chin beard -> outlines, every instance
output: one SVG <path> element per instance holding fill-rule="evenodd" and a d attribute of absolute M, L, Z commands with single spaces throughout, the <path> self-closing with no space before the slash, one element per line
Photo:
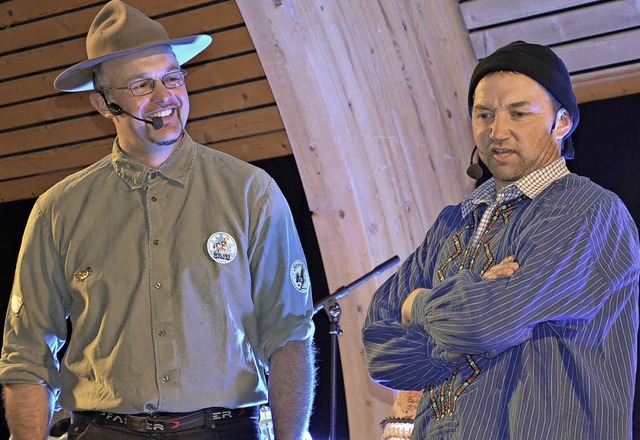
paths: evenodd
<path fill-rule="evenodd" d="M 174 138 L 170 139 L 158 139 L 154 137 L 152 132 L 150 130 L 148 133 L 147 139 L 151 142 L 157 145 L 163 146 L 172 145 L 176 143 L 183 135 L 184 135 L 185 131 L 184 128 L 179 135 Z"/>

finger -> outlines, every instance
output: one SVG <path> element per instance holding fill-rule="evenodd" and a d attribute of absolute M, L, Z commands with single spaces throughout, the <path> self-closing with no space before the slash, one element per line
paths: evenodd
<path fill-rule="evenodd" d="M 486 272 L 483 276 L 484 279 L 492 279 L 506 277 L 513 275 L 520 267 L 518 263 L 512 262 L 514 263 L 501 263 L 498 265 L 493 267 Z"/>

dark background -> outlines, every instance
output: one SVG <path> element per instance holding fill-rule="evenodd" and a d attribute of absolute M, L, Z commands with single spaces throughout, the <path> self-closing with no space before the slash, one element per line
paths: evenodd
<path fill-rule="evenodd" d="M 589 177 L 598 184 L 618 194 L 629 209 L 638 226 L 640 222 L 640 94 L 622 97 L 580 105 L 581 117 L 580 124 L 573 136 L 577 159 L 568 162 L 570 171 Z M 331 294 L 328 289 L 318 245 L 309 210 L 295 162 L 292 155 L 253 163 L 271 174 L 283 191 L 291 207 L 308 261 L 313 290 L 314 303 Z M 9 296 L 22 233 L 34 199 L 0 204 L 0 316 L 4 316 Z M 311 436 L 317 440 L 329 437 L 330 400 L 330 349 L 329 320 L 322 310 L 313 318 L 317 328 L 314 339 L 318 350 L 318 386 L 310 429 Z M 338 440 L 349 439 L 343 382 L 338 353 L 338 390 L 336 398 L 336 436 Z M 640 440 L 640 398 L 634 408 L 634 439 Z M 7 439 L 9 435 L 0 412 L 0 439 Z M 636 382 L 636 395 L 640 396 L 640 384 Z"/>

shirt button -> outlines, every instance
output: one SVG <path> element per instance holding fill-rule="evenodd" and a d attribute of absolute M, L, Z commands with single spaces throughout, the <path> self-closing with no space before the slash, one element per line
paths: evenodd
<path fill-rule="evenodd" d="M 155 202 L 157 201 L 157 197 L 156 196 L 152 196 L 151 199 L 151 201 Z"/>
<path fill-rule="evenodd" d="M 156 289 L 160 289 L 162 287 L 162 283 L 158 282 L 157 281 L 154 285 L 154 286 Z"/>
<path fill-rule="evenodd" d="M 159 329 L 158 334 L 160 337 L 164 337 L 166 335 L 166 331 L 162 330 L 160 330 Z"/>
<path fill-rule="evenodd" d="M 170 381 L 170 377 L 168 376 L 163 376 L 161 380 L 166 383 Z"/>
<path fill-rule="evenodd" d="M 154 239 L 153 242 L 154 245 L 158 245 L 159 244 L 159 240 L 158 239 Z"/>

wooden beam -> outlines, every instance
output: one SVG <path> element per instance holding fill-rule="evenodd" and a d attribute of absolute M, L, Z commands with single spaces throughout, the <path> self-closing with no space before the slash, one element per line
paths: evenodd
<path fill-rule="evenodd" d="M 44 175 L 32 176 L 14 180 L 0 182 L 0 203 L 33 198 L 37 197 L 56 183 L 74 172 L 81 170 L 79 169 L 70 169 Z"/>
<path fill-rule="evenodd" d="M 264 72 L 256 53 L 245 53 L 241 55 L 228 57 L 223 59 L 203 62 L 197 58 L 198 64 L 194 66 L 192 61 L 184 66 L 188 70 L 187 84 L 190 91 L 196 91 L 201 88 L 217 86 L 264 77 Z M 62 108 L 78 106 L 81 94 L 74 94 L 60 93 L 53 88 L 53 82 L 59 71 L 4 82 L 0 82 L 0 112 L 11 104 L 30 101 L 40 98 L 55 97 L 57 106 Z"/>
<path fill-rule="evenodd" d="M 311 209 L 330 289 L 348 284 L 395 254 L 404 258 L 417 246 L 437 214 L 447 204 L 457 202 L 472 189 L 472 183 L 464 174 L 472 144 L 466 99 L 468 80 L 475 61 L 456 3 L 447 1 L 373 2 L 366 0 L 332 2 L 236 0 L 255 44 L 283 118 Z M 393 399 L 392 394 L 368 379 L 360 334 L 361 327 L 372 292 L 390 273 L 386 273 L 354 290 L 341 301 L 344 334 L 340 339 L 351 438 L 366 439 L 380 438 L 379 422 L 389 413 Z"/>
<path fill-rule="evenodd" d="M 34 177 L 60 172 L 72 168 L 79 169 L 85 167 L 110 154 L 114 138 L 109 137 L 101 140 L 65 147 L 57 148 L 4 158 L 0 170 L 0 182 L 18 179 L 25 176 Z M 209 143 L 209 147 L 226 153 L 238 158 L 249 162 L 283 156 L 292 154 L 289 141 L 284 129 L 276 129 L 275 131 L 264 134 L 253 135 L 231 140 Z M 9 191 L 10 195 L 5 194 L 5 198 L 15 199 L 21 193 L 18 191 Z M 49 177 L 44 177 L 45 181 L 49 181 Z"/>
<path fill-rule="evenodd" d="M 558 12 L 562 10 L 596 2 L 593 0 L 547 0 L 525 1 L 501 0 L 473 0 L 460 3 L 460 9 L 466 26 L 469 30 L 498 24 L 543 14 Z"/>
<path fill-rule="evenodd" d="M 575 40 L 594 37 L 640 26 L 640 4 L 633 0 L 618 0 L 601 4 L 597 4 L 541 17 L 485 29 L 470 33 L 470 38 L 477 58 L 482 59 L 499 48 L 517 39 L 544 45 L 552 46 Z M 595 56 L 593 65 L 597 63 L 599 57 Z"/>
<path fill-rule="evenodd" d="M 70 93 L 10 107 L 0 108 L 0 132 L 5 130 L 12 131 L 38 124 L 44 121 L 54 121 L 82 115 L 93 115 L 95 111 L 91 105 L 87 93 Z M 266 79 L 259 80 L 238 84 L 232 86 L 203 91 L 196 91 L 190 94 L 191 111 L 190 118 L 197 118 L 209 115 L 214 115 L 274 103 L 274 99 Z M 197 85 L 202 89 L 205 85 L 209 85 L 208 76 L 202 75 L 202 80 L 207 81 Z M 0 156 L 4 153 L 0 150 Z"/>
<path fill-rule="evenodd" d="M 115 135 L 115 130 L 111 121 L 96 113 L 81 119 L 72 119 L 8 132 L 0 133 L 0 145 L 4 145 L 1 154 L 9 155 L 70 144 L 76 144 Z M 187 125 L 187 129 L 194 139 L 202 143 L 209 143 L 274 131 L 282 128 L 282 122 L 276 106 L 272 106 L 195 120 L 191 117 L 191 121 Z"/>
<path fill-rule="evenodd" d="M 565 63 L 570 73 L 575 73 L 598 68 L 603 68 L 621 63 L 637 62 L 640 58 L 640 45 L 636 43 L 640 40 L 640 29 L 637 29 L 628 31 L 584 40 L 574 43 L 559 46 L 552 48 Z"/>
<path fill-rule="evenodd" d="M 608 99 L 627 95 L 640 93 L 640 62 L 635 64 L 607 69 L 572 76 L 572 81 L 574 92 L 579 103 Z"/>
<path fill-rule="evenodd" d="M 67 40 L 75 36 L 83 45 L 89 27 L 97 13 L 105 5 L 99 5 L 62 14 L 16 26 L 11 31 L 11 38 L 0 38 L 0 53 L 19 50 L 34 46 L 49 45 L 58 40 Z M 242 18 L 235 2 L 230 1 L 192 9 L 180 14 L 171 15 L 170 19 L 164 18 L 158 20 L 171 31 L 170 35 L 180 36 L 188 29 L 190 34 L 204 31 L 209 32 L 213 30 L 234 26 L 243 25 Z M 168 6 L 160 10 L 154 0 L 153 11 L 156 15 L 171 11 Z M 135 7 L 135 2 L 128 1 L 129 4 Z"/>
<path fill-rule="evenodd" d="M 43 19 L 54 15 L 65 14 L 72 10 L 90 7 L 96 5 L 104 6 L 104 0 L 76 0 L 50 1 L 44 2 L 40 0 L 20 0 L 0 3 L 0 28 L 7 27 L 14 27 L 22 23 L 34 20 Z M 154 0 L 152 4 L 153 8 L 151 10 L 149 0 L 127 0 L 127 3 L 134 7 L 151 16 L 170 13 L 176 9 L 175 0 Z M 180 8 L 187 8 L 199 5 L 203 3 L 210 3 L 210 0 L 180 0 Z M 91 21 L 87 22 L 87 29 Z"/>
<path fill-rule="evenodd" d="M 50 46 L 38 47 L 0 57 L 0 80 L 9 80 L 24 75 L 33 74 L 35 66 L 43 66 L 49 69 L 57 69 L 62 70 L 71 65 L 86 59 L 85 40 L 76 39 L 55 44 Z M 195 58 L 200 61 L 209 60 L 235 55 L 240 53 L 252 51 L 254 47 L 246 28 L 241 27 L 213 34 L 216 43 L 211 45 Z M 52 84 L 50 89 L 54 91 Z"/>

